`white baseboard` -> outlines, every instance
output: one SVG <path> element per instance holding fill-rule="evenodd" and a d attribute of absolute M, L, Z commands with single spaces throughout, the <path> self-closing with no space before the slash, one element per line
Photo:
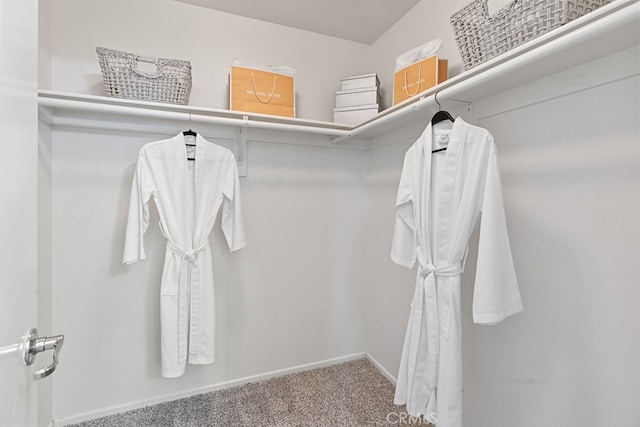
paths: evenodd
<path fill-rule="evenodd" d="M 370 361 L 395 387 L 397 380 L 389 371 L 384 368 L 382 364 L 377 361 L 371 354 L 367 353 L 366 354 L 366 359 Z"/>
<path fill-rule="evenodd" d="M 54 420 L 49 427 L 61 427 L 94 419 L 170 401 L 189 397 L 222 389 L 240 386 L 249 383 L 256 382 L 314 369 L 330 366 L 367 357 L 386 376 L 384 369 L 366 353 L 362 352 L 291 367 L 219 383 L 213 385 L 189 390 L 173 394 L 161 396 L 151 399 L 132 402 L 103 409 L 79 414 Z"/>

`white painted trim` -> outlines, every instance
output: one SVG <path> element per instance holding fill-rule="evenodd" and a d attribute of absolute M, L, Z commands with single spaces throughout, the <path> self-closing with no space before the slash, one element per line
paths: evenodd
<path fill-rule="evenodd" d="M 366 353 L 365 357 L 368 360 L 373 364 L 375 368 L 379 370 L 382 375 L 386 377 L 394 386 L 397 384 L 397 379 L 379 362 L 369 353 Z"/>
<path fill-rule="evenodd" d="M 87 412 L 55 420 L 53 420 L 49 427 L 56 427 L 65 426 L 141 408 L 148 406 L 219 390 L 240 386 L 249 383 L 258 382 L 292 374 L 335 365 L 346 362 L 370 357 L 367 354 L 362 352 L 291 367 L 223 382 L 208 386 L 172 394 L 161 396 L 151 399 L 132 402 L 122 405 L 114 406 L 96 411 Z"/>
<path fill-rule="evenodd" d="M 135 117 L 139 120 L 175 120 L 184 123 L 199 123 L 233 127 L 265 129 L 333 136 L 347 136 L 351 126 L 322 121 L 274 116 L 260 114 L 158 103 L 80 94 L 66 93 L 47 90 L 40 90 L 38 100 L 40 107 L 52 110 L 60 110 L 84 114 L 88 113 L 99 116 L 111 115 Z"/>

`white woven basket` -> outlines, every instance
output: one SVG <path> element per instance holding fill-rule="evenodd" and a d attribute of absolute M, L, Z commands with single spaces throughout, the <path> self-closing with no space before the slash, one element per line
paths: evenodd
<path fill-rule="evenodd" d="M 471 3 L 452 15 L 450 20 L 465 70 L 469 69 L 485 61 L 497 56 L 590 12 L 614 0 L 514 0 L 492 16 L 488 13 L 488 0 L 473 0 Z"/>
<path fill-rule="evenodd" d="M 96 47 L 97 52 L 107 95 L 114 97 L 147 101 L 185 105 L 188 104 L 191 87 L 191 65 L 189 61 L 159 58 L 146 57 L 101 47 Z M 157 72 L 140 71 L 139 62 L 153 63 L 157 68 Z"/>

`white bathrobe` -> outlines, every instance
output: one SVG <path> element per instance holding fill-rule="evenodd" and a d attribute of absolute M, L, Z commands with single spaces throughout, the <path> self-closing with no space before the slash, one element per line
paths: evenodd
<path fill-rule="evenodd" d="M 232 152 L 225 148 L 209 142 L 199 135 L 190 139 L 196 144 L 195 149 L 185 145 L 185 136 L 181 133 L 172 138 L 146 144 L 140 150 L 132 186 L 125 242 L 123 262 L 129 264 L 146 258 L 143 237 L 148 225 L 149 215 L 148 202 L 152 196 L 159 213 L 161 231 L 167 240 L 161 287 L 161 374 L 165 377 L 177 377 L 184 374 L 187 360 L 190 364 L 206 364 L 214 362 L 215 305 L 212 261 L 209 239 L 219 211 L 222 206 L 221 226 L 229 248 L 233 252 L 246 245 L 241 213 L 240 192 L 236 161 Z M 195 157 L 195 161 L 187 161 L 187 155 Z"/>
<path fill-rule="evenodd" d="M 507 232 L 496 149 L 492 135 L 487 130 L 468 124 L 458 117 L 453 124 L 448 121 L 429 126 L 406 153 L 396 200 L 396 215 L 391 257 L 394 262 L 407 268 L 418 266 L 416 282 L 401 360 L 394 403 L 405 404 L 410 415 L 423 417 L 441 427 L 462 427 L 462 414 L 461 317 L 460 312 L 461 279 L 466 257 L 468 240 L 481 214 L 481 226 L 473 301 L 473 319 L 475 323 L 488 325 L 496 323 L 522 310 L 522 306 Z M 442 145 L 448 146 L 446 151 L 431 153 Z"/>

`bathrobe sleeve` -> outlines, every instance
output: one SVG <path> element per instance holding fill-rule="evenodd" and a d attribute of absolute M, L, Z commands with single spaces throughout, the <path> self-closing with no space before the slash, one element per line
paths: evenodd
<path fill-rule="evenodd" d="M 490 136 L 490 151 L 481 204 L 481 219 L 477 266 L 473 302 L 473 319 L 475 323 L 488 325 L 497 323 L 514 314 L 523 310 L 508 235 L 501 186 L 501 182 L 495 146 Z"/>
<path fill-rule="evenodd" d="M 413 181 L 415 157 L 414 146 L 405 155 L 401 176 L 396 199 L 395 210 L 395 220 L 391 254 L 392 262 L 410 269 L 413 268 L 416 262 L 416 256 L 417 244 L 415 240 L 416 221 L 414 211 L 414 194 Z"/>
<path fill-rule="evenodd" d="M 129 208 L 125 237 L 123 263 L 128 264 L 143 260 L 147 257 L 146 256 L 143 237 L 149 223 L 149 208 L 148 204 L 151 197 L 155 192 L 153 182 L 149 168 L 149 164 L 144 150 L 140 150 L 131 188 Z"/>
<path fill-rule="evenodd" d="M 227 242 L 230 252 L 236 251 L 246 246 L 246 239 L 242 217 L 241 200 L 239 180 L 236 159 L 232 156 L 228 162 L 226 163 L 223 190 L 221 226 L 222 230 Z"/>

